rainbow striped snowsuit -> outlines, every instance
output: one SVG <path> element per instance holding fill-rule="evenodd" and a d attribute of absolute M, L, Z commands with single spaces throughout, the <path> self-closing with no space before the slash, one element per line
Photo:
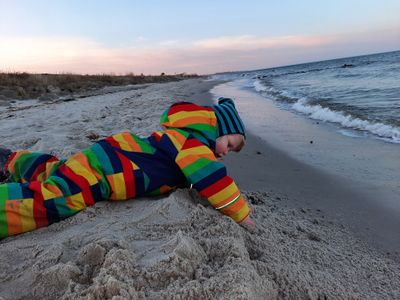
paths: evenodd
<path fill-rule="evenodd" d="M 87 149 L 72 156 L 66 160 L 60 160 L 53 155 L 23 151 L 14 152 L 8 160 L 7 169 L 12 176 L 13 183 L 0 184 L 0 239 L 46 226 L 70 216 L 101 200 L 111 200 L 116 201 L 143 196 L 163 194 L 177 187 L 192 185 L 203 197 L 207 198 L 213 207 L 238 222 L 242 221 L 250 212 L 250 208 L 234 182 L 227 174 L 225 166 L 217 160 L 214 154 L 217 122 L 215 113 L 211 107 L 205 107 L 186 102 L 180 102 L 173 105 L 162 114 L 161 121 L 165 131 L 156 131 L 147 138 L 140 138 L 128 132 L 123 132 L 100 140 Z"/>

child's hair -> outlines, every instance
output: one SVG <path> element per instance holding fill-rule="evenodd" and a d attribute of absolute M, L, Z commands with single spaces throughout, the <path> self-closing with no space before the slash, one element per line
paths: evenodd
<path fill-rule="evenodd" d="M 243 123 L 235 107 L 233 100 L 229 98 L 220 97 L 218 100 L 218 105 L 213 105 L 212 107 L 216 115 L 217 119 L 218 130 L 217 135 L 219 137 L 224 135 L 233 134 L 242 134 L 245 138 L 245 128 Z"/>

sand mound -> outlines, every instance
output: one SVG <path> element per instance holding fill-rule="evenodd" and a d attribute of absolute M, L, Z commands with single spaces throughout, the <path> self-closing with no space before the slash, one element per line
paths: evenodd
<path fill-rule="evenodd" d="M 185 189 L 158 200 L 150 199 L 142 199 L 121 203 L 101 203 L 67 220 L 39 230 L 4 241 L 1 262 L 8 266 L 2 270 L 1 294 L 7 298 L 62 299 L 102 299 L 117 296 L 124 298 L 146 298 L 203 299 L 219 297 L 248 299 L 253 298 L 263 298 L 267 295 L 275 294 L 272 283 L 258 274 L 252 265 L 245 241 L 247 233 L 229 219 L 221 216 L 210 208 L 205 208 Z M 13 291 L 18 285 L 23 285 L 26 290 L 16 298 Z M 17 252 L 12 251 L 23 243 L 25 248 Z M 17 263 L 5 263 L 5 257 Z"/>
<path fill-rule="evenodd" d="M 3 267 L 0 272 L 0 295 L 6 299 L 221 299 L 341 299 L 354 297 L 363 299 L 394 298 L 399 295 L 400 267 L 388 259 L 381 258 L 356 241 L 346 232 L 333 224 L 326 224 L 319 214 L 306 211 L 295 211 L 280 207 L 276 197 L 263 193 L 245 193 L 254 206 L 254 217 L 261 226 L 257 233 L 249 233 L 229 219 L 203 204 L 194 191 L 180 190 L 163 199 L 141 199 L 112 203 L 108 202 L 100 203 L 73 217 L 49 227 L 2 241 L 0 263 Z"/>

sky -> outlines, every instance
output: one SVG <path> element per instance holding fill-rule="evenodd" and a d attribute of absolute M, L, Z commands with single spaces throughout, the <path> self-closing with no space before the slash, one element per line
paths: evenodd
<path fill-rule="evenodd" d="M 0 71 L 7 72 L 60 73 L 68 72 L 86 74 L 112 73 L 117 74 L 133 73 L 137 74 L 184 73 L 210 74 L 218 72 L 250 70 L 366 54 L 400 50 L 400 0 L 335 0 L 331 1 L 303 0 L 262 1 L 218 0 L 187 1 L 181 0 L 109 0 L 0 0 Z"/>

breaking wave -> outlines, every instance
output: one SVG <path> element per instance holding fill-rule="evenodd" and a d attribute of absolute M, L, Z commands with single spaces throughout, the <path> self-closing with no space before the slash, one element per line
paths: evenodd
<path fill-rule="evenodd" d="M 340 111 L 334 111 L 326 107 L 322 107 L 321 105 L 311 105 L 307 103 L 307 99 L 302 98 L 295 102 L 292 106 L 293 109 L 304 114 L 313 119 L 330 122 L 337 123 L 344 127 L 349 128 L 370 132 L 382 138 L 384 138 L 396 143 L 400 143 L 400 128 L 385 124 L 381 123 L 375 123 L 367 120 L 363 120 Z"/>
<path fill-rule="evenodd" d="M 327 122 L 335 123 L 347 128 L 363 131 L 365 131 L 391 142 L 400 143 L 400 128 L 379 122 L 373 122 L 368 120 L 364 120 L 342 111 L 336 111 L 318 104 L 310 104 L 308 99 L 304 97 L 298 98 L 293 94 L 286 91 L 279 91 L 272 87 L 268 87 L 258 80 L 254 81 L 254 89 L 258 92 L 272 96 L 277 100 L 282 100 L 288 103 L 290 103 L 289 108 L 301 113 L 312 119 Z"/>

